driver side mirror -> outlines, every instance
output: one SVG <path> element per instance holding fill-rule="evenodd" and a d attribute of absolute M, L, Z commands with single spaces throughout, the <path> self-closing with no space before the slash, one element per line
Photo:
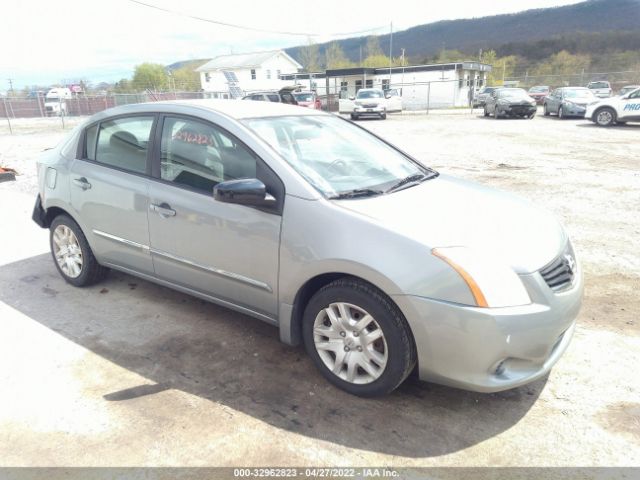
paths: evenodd
<path fill-rule="evenodd" d="M 390 99 L 391 97 L 392 96 L 388 94 L 386 95 L 385 96 L 386 99 Z"/>
<path fill-rule="evenodd" d="M 221 202 L 252 206 L 275 206 L 276 200 L 273 196 L 266 192 L 266 187 L 264 183 L 256 178 L 247 179 L 232 180 L 219 183 L 214 188 L 213 193 L 214 199 Z"/>
<path fill-rule="evenodd" d="M 348 97 L 350 101 L 351 99 L 352 101 L 355 100 L 355 96 L 350 96 Z"/>

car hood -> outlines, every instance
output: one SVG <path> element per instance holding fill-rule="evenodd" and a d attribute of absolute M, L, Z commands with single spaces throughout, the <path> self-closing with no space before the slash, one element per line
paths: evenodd
<path fill-rule="evenodd" d="M 391 230 L 424 244 L 427 248 L 454 246 L 465 246 L 501 259 L 519 273 L 528 273 L 536 271 L 547 264 L 559 254 L 566 243 L 567 238 L 562 227 L 554 216 L 513 195 L 450 176 L 441 175 L 436 178 L 390 194 L 367 198 L 334 201 L 339 206 L 370 218 Z"/>

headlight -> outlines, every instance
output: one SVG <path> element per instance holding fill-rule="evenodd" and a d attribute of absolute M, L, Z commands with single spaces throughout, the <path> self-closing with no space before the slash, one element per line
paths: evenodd
<path fill-rule="evenodd" d="M 577 105 L 572 102 L 567 100 L 563 102 L 568 106 L 573 107 L 574 107 Z"/>
<path fill-rule="evenodd" d="M 445 247 L 432 249 L 432 254 L 449 264 L 462 278 L 472 293 L 477 306 L 489 308 L 518 306 L 530 304 L 531 300 L 518 275 L 510 268 L 498 260 L 486 255 L 478 254 L 466 247 Z"/>
<path fill-rule="evenodd" d="M 357 106 L 361 106 L 362 104 L 362 102 L 360 101 L 355 101 L 355 105 Z"/>
<path fill-rule="evenodd" d="M 508 105 L 509 103 L 508 101 L 504 100 L 499 100 L 498 99 L 497 104 L 502 105 Z"/>

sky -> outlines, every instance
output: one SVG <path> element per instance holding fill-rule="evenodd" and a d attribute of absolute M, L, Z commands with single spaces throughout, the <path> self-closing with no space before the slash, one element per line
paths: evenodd
<path fill-rule="evenodd" d="M 94 84 L 131 77 L 135 65 L 145 62 L 168 64 L 181 60 L 213 58 L 217 55 L 284 48 L 307 43 L 310 38 L 317 42 L 362 35 L 389 33 L 391 22 L 395 31 L 434 21 L 477 17 L 578 3 L 578 0 L 472 0 L 449 0 L 445 2 L 421 0 L 396 0 L 383 7 L 371 0 L 328 0 L 311 2 L 227 0 L 139 0 L 148 4 L 177 12 L 169 13 L 142 5 L 133 0 L 92 0 L 55 2 L 40 0 L 3 1 L 0 34 L 0 91 L 8 91 L 10 78 L 15 89 L 21 89 L 28 85 L 51 85 L 75 79 L 84 79 Z M 194 16 L 253 28 L 285 33 L 273 33 L 239 29 L 189 18 L 185 15 Z"/>

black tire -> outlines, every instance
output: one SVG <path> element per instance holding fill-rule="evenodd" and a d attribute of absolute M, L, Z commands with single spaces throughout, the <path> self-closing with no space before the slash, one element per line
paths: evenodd
<path fill-rule="evenodd" d="M 550 116 L 550 112 L 549 111 L 546 103 L 544 104 L 543 105 L 543 115 L 546 116 Z"/>
<path fill-rule="evenodd" d="M 500 119 L 500 115 L 497 106 L 494 111 L 494 119 L 498 120 Z"/>
<path fill-rule="evenodd" d="M 534 119 L 536 115 L 536 112 L 533 112 L 528 115 L 526 115 L 526 119 L 527 118 L 530 120 Z"/>
<path fill-rule="evenodd" d="M 595 111 L 593 115 L 593 120 L 598 126 L 607 127 L 611 126 L 616 123 L 617 117 L 616 113 L 614 109 L 609 107 L 604 107 Z"/>
<path fill-rule="evenodd" d="M 50 229 L 50 247 L 55 266 L 65 281 L 77 287 L 83 287 L 92 285 L 104 279 L 108 273 L 109 269 L 100 265 L 97 261 L 81 229 L 75 221 L 67 215 L 62 214 L 58 216 L 51 222 Z M 73 232 L 79 244 L 83 263 L 79 275 L 75 277 L 69 276 L 62 270 L 55 257 L 54 248 L 54 232 L 58 226 L 66 226 Z"/>
<path fill-rule="evenodd" d="M 484 116 L 485 117 L 489 117 L 490 115 L 485 105 L 483 112 Z"/>
<path fill-rule="evenodd" d="M 417 355 L 413 337 L 406 321 L 399 309 L 383 292 L 366 282 L 352 277 L 344 277 L 328 284 L 315 293 L 307 305 L 304 312 L 302 330 L 305 347 L 310 357 L 323 376 L 334 385 L 348 393 L 364 397 L 372 397 L 387 394 L 399 386 L 407 377 L 415 366 Z M 379 377 L 369 383 L 359 384 L 349 382 L 330 371 L 318 354 L 314 340 L 314 323 L 318 314 L 331 304 L 339 302 L 345 302 L 362 308 L 374 318 L 382 331 L 387 349 L 387 363 Z"/>
<path fill-rule="evenodd" d="M 350 116 L 351 118 L 351 120 L 358 120 L 358 116 L 357 115 L 352 113 Z"/>
<path fill-rule="evenodd" d="M 387 118 L 387 114 L 385 113 L 384 113 L 380 115 L 380 119 L 383 120 L 385 120 Z"/>
<path fill-rule="evenodd" d="M 560 119 L 564 119 L 565 117 L 564 113 L 563 108 L 561 105 L 558 110 L 558 118 Z"/>

